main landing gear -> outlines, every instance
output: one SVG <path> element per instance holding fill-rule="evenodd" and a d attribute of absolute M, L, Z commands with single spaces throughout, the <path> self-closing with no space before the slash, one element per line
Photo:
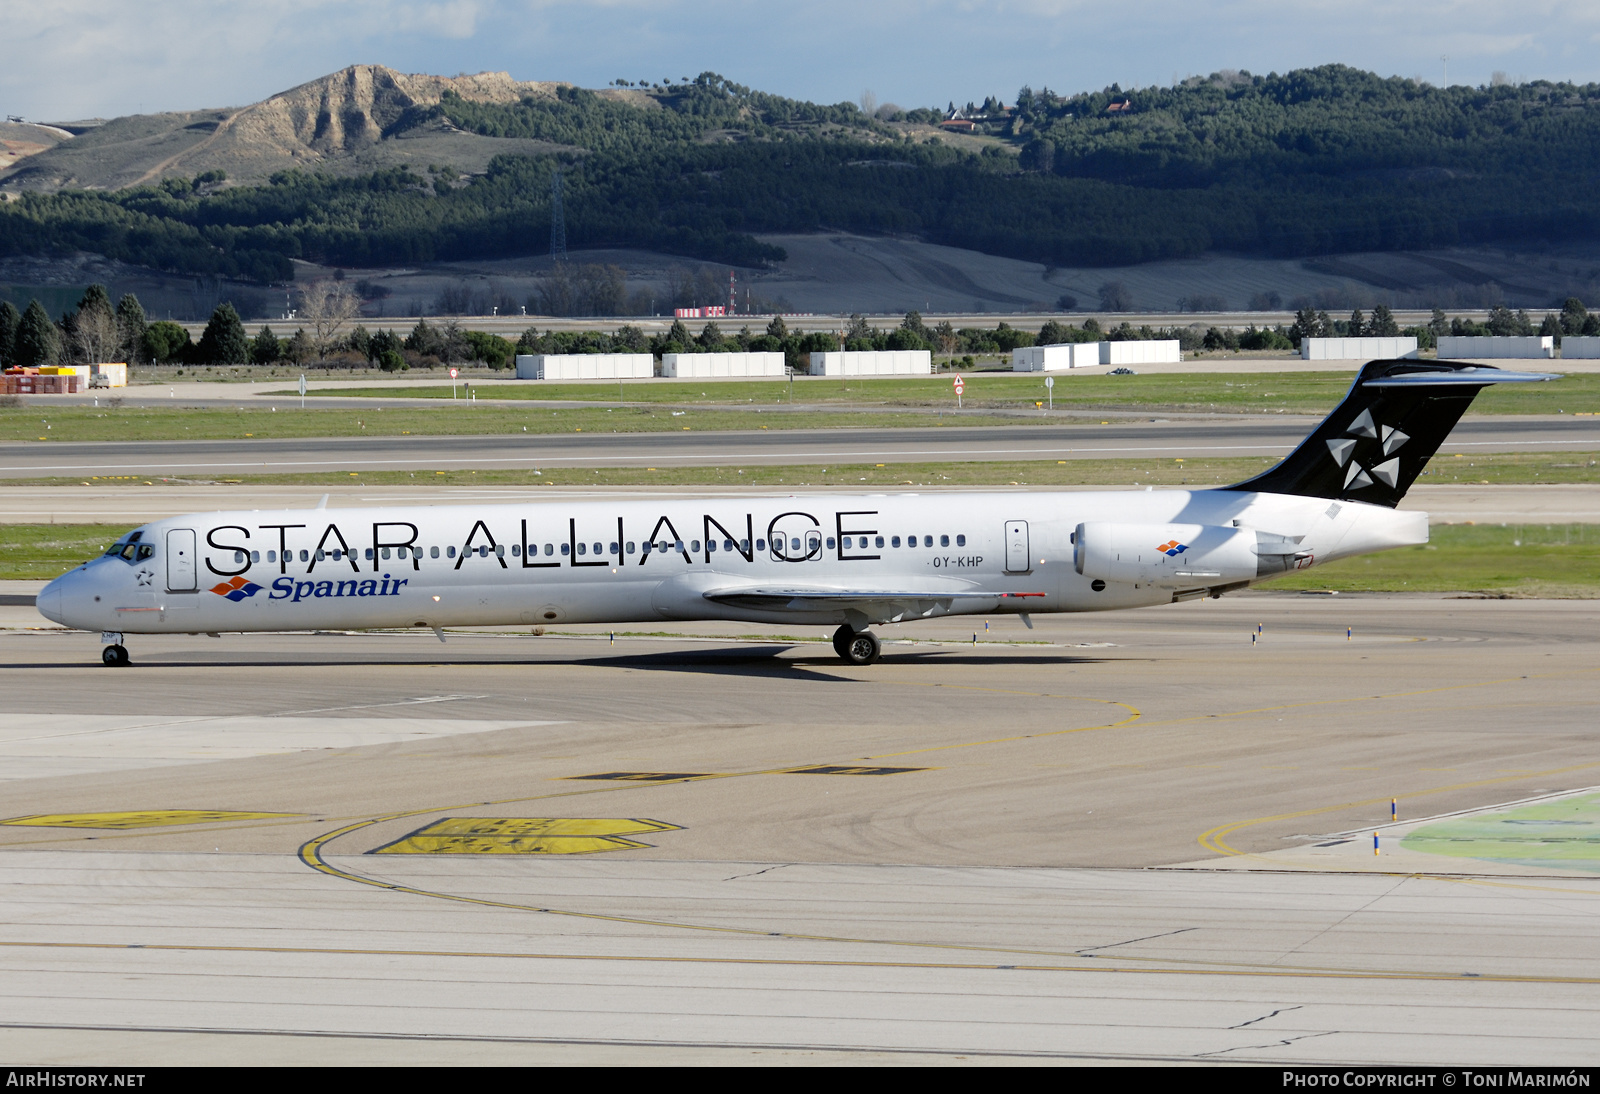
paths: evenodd
<path fill-rule="evenodd" d="M 858 632 L 848 625 L 842 625 L 834 634 L 832 639 L 833 647 L 840 658 L 851 665 L 866 666 L 878 661 L 881 651 L 881 644 L 876 636 L 866 631 Z"/>

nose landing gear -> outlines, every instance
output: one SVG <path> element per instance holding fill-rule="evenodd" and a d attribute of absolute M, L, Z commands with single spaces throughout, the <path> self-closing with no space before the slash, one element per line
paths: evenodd
<path fill-rule="evenodd" d="M 842 625 L 834 634 L 832 638 L 833 647 L 840 658 L 851 665 L 865 666 L 873 663 L 879 658 L 881 651 L 881 644 L 876 636 L 866 631 L 858 632 L 848 625 Z"/>
<path fill-rule="evenodd" d="M 109 667 L 123 667 L 129 665 L 131 661 L 127 650 L 122 644 L 122 634 L 117 632 L 102 632 L 101 639 L 103 644 L 102 655 L 103 664 Z"/>

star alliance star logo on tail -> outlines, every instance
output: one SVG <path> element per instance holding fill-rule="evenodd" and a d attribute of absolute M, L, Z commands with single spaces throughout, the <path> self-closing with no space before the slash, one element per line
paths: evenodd
<path fill-rule="evenodd" d="M 1167 543 L 1158 546 L 1157 550 L 1171 557 L 1174 557 L 1184 552 L 1188 549 L 1187 545 L 1181 543 L 1174 538 Z"/>
<path fill-rule="evenodd" d="M 212 587 L 209 591 L 236 603 L 253 595 L 261 590 L 262 586 L 238 576 L 234 576 L 228 581 Z"/>

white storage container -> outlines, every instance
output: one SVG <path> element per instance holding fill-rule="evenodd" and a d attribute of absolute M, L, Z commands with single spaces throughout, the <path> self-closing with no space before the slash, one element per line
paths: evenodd
<path fill-rule="evenodd" d="M 1389 337 L 1307 338 L 1302 340 L 1301 355 L 1303 360 L 1372 360 L 1406 358 L 1417 358 L 1418 344 L 1416 337 Z"/>
<path fill-rule="evenodd" d="M 1504 358 L 1522 359 L 1549 358 L 1554 357 L 1554 341 L 1553 336 L 1439 336 L 1438 341 L 1438 358 L 1442 360 Z"/>
<path fill-rule="evenodd" d="M 685 378 L 752 378 L 781 379 L 785 377 L 784 353 L 779 352 L 732 352 L 728 353 L 670 353 L 662 355 L 662 377 Z"/>
<path fill-rule="evenodd" d="M 516 360 L 517 379 L 555 380 L 624 379 L 651 378 L 654 374 L 654 357 L 648 353 L 623 354 L 517 355 Z"/>
<path fill-rule="evenodd" d="M 1110 365 L 1125 365 L 1176 362 L 1181 361 L 1180 343 L 1175 340 L 1142 340 L 1098 342 L 1100 363 Z"/>
<path fill-rule="evenodd" d="M 1594 336 L 1564 336 L 1561 345 L 1561 356 L 1565 359 L 1591 359 L 1600 358 L 1600 337 Z"/>
<path fill-rule="evenodd" d="M 1075 343 L 1028 347 L 1020 347 L 1012 351 L 1012 367 L 1014 372 L 1033 372 L 1065 370 L 1100 365 L 1100 343 Z"/>
<path fill-rule="evenodd" d="M 816 376 L 859 376 L 930 375 L 932 371 L 930 350 L 915 351 L 847 351 L 813 352 L 810 356 L 810 374 Z"/>

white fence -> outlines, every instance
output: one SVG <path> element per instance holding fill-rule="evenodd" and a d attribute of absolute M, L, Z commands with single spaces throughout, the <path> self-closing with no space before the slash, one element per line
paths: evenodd
<path fill-rule="evenodd" d="M 1416 358 L 1418 354 L 1418 340 L 1414 337 L 1384 337 L 1306 338 L 1302 340 L 1301 355 L 1303 360 L 1372 360 L 1406 358 Z"/>
<path fill-rule="evenodd" d="M 1552 336 L 1439 336 L 1438 341 L 1438 359 L 1474 359 L 1505 358 L 1524 359 L 1554 357 L 1554 340 Z"/>
<path fill-rule="evenodd" d="M 612 354 L 520 355 L 516 356 L 516 375 L 518 379 L 557 380 L 650 378 L 654 375 L 654 357 L 648 353 L 636 354 Z"/>
<path fill-rule="evenodd" d="M 1020 347 L 1012 351 L 1012 368 L 1014 372 L 1035 372 L 1064 370 L 1100 365 L 1100 343 L 1077 343 L 1027 347 Z"/>
<path fill-rule="evenodd" d="M 814 376 L 859 376 L 928 375 L 932 373 L 931 353 L 925 350 L 917 351 L 848 351 L 814 352 L 810 355 L 810 374 Z"/>
<path fill-rule="evenodd" d="M 669 353 L 662 356 L 661 376 L 674 378 L 781 378 L 785 376 L 784 354 L 780 352 L 731 352 L 727 353 Z"/>

